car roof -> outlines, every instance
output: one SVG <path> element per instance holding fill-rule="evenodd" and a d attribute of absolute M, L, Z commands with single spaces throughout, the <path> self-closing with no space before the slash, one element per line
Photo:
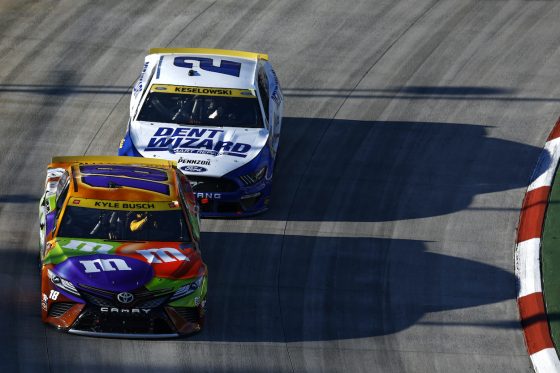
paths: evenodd
<path fill-rule="evenodd" d="M 132 157 L 98 156 L 54 157 L 48 168 L 62 167 L 68 170 L 71 182 L 69 193 L 72 197 L 91 199 L 121 201 L 174 201 L 178 200 L 177 177 L 175 170 L 176 162 L 157 159 L 147 159 Z"/>
<path fill-rule="evenodd" d="M 255 73 L 259 60 L 268 60 L 268 55 L 260 53 L 217 49 L 187 48 L 156 48 L 150 50 L 150 54 L 157 58 L 157 67 L 151 83 L 156 84 L 168 84 L 188 86 L 247 89 L 255 89 Z M 240 67 L 237 75 L 237 69 L 234 74 L 220 72 L 220 69 L 232 64 Z M 177 60 L 185 66 L 175 65 L 175 58 L 186 57 L 184 60 Z M 205 63 L 203 59 L 210 59 L 212 63 Z"/>

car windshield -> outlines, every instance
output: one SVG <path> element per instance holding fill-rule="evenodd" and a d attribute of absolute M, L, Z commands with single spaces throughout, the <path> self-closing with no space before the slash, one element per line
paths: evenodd
<path fill-rule="evenodd" d="M 187 94 L 179 94 L 156 92 L 150 92 L 147 97 L 136 119 L 142 121 L 169 123 L 173 123 L 181 125 L 198 126 L 232 127 L 249 128 L 263 128 L 263 123 L 259 104 L 256 96 L 246 97 L 216 96 Z"/>
<path fill-rule="evenodd" d="M 181 210 L 177 209 L 160 211 L 136 211 L 114 210 L 67 206 L 57 236 L 64 237 L 100 239 L 127 241 L 157 241 L 180 242 L 192 242 L 191 237 Z"/>

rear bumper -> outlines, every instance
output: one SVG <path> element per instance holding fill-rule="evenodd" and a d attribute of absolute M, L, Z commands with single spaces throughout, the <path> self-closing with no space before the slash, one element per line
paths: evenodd
<path fill-rule="evenodd" d="M 206 193 L 195 189 L 194 193 L 201 210 L 201 217 L 205 218 L 220 217 L 244 217 L 258 214 L 267 210 L 269 205 L 271 186 L 271 181 L 264 180 L 259 183 L 250 187 L 243 187 L 234 192 Z"/>
<path fill-rule="evenodd" d="M 157 339 L 176 338 L 181 335 L 177 333 L 165 334 L 147 334 L 125 333 L 107 333 L 86 331 L 80 330 L 71 329 L 67 331 L 70 332 L 68 333 L 79 335 L 91 337 L 119 338 L 134 339 Z"/>

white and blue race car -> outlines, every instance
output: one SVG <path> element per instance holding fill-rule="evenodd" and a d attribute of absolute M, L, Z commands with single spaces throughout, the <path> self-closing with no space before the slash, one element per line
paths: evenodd
<path fill-rule="evenodd" d="M 120 145 L 119 155 L 169 159 L 177 161 L 179 169 L 189 177 L 203 217 L 246 216 L 266 210 L 269 202 L 272 179 L 281 129 L 284 101 L 279 82 L 266 54 L 230 50 L 182 48 L 176 49 L 160 48 L 151 50 L 145 61 L 140 75 L 134 86 L 130 104 L 130 117 L 126 134 Z"/>

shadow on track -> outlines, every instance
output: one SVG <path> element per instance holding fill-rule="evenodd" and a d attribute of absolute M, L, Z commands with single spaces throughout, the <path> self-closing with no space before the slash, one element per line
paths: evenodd
<path fill-rule="evenodd" d="M 382 100 L 419 100 L 466 101 L 487 101 L 510 102 L 559 102 L 560 99 L 555 97 L 541 97 L 519 96 L 515 90 L 510 88 L 486 86 L 398 86 L 379 89 L 374 88 L 364 89 L 336 89 L 314 88 L 284 88 L 283 92 L 286 97 L 293 97 L 298 99 L 329 98 L 344 98 L 350 100 L 359 99 Z"/>
<path fill-rule="evenodd" d="M 361 238 L 341 238 L 286 236 L 282 245 L 282 236 L 252 234 L 204 233 L 205 259 L 211 271 L 208 306 L 209 311 L 205 330 L 193 338 L 199 340 L 247 342 L 262 341 L 318 341 L 368 337 L 391 334 L 412 326 L 426 313 L 490 304 L 514 298 L 516 279 L 511 273 L 483 263 L 427 252 L 423 241 Z M 503 323 L 484 325 L 488 327 L 504 328 Z M 519 327 L 518 323 L 511 323 L 505 327 Z"/>
<path fill-rule="evenodd" d="M 293 236 L 207 232 L 203 234 L 205 259 L 210 269 L 209 311 L 206 329 L 194 340 L 275 342 L 322 341 L 388 335 L 408 328 L 417 323 L 425 313 L 487 305 L 515 298 L 516 278 L 509 272 L 484 263 L 428 252 L 424 241 L 397 239 Z M 528 145 L 487 136 L 488 127 L 461 123 L 397 122 L 286 118 L 282 135 L 279 163 L 277 167 L 270 210 L 257 219 L 296 221 L 376 222 L 437 216 L 467 209 L 476 195 L 526 186 L 541 149 Z M 516 319 L 478 325 L 491 328 L 519 328 Z"/>
<path fill-rule="evenodd" d="M 390 221 L 404 219 L 432 217 L 462 210 L 468 207 L 474 196 L 526 186 L 541 149 L 529 145 L 486 136 L 488 128 L 480 125 L 450 123 L 339 120 L 300 118 L 285 118 L 279 152 L 279 161 L 274 178 L 272 199 L 269 211 L 257 218 L 296 221 Z"/>
<path fill-rule="evenodd" d="M 210 274 L 207 322 L 203 331 L 184 340 L 238 342 L 275 342 L 322 341 L 380 336 L 395 333 L 413 326 L 427 313 L 485 305 L 515 298 L 516 278 L 511 273 L 484 263 L 428 252 L 424 241 L 369 238 L 344 238 L 225 233 L 207 233 L 203 234 L 205 260 L 210 270 Z M 9 321 L 0 325 L 0 331 L 15 342 L 4 348 L 4 356 L 23 354 L 45 327 L 40 320 L 39 268 L 36 256 L 5 249 L 0 254 L 0 259 L 7 266 L 20 268 L 17 272 L 0 276 L 4 285 L 4 302 L 0 309 L 0 316 Z M 483 328 L 519 328 L 518 320 L 477 325 Z M 81 338 L 52 331 L 51 335 L 60 340 L 81 340 Z"/>
<path fill-rule="evenodd" d="M 203 233 L 204 258 L 210 269 L 209 312 L 205 330 L 187 340 L 241 342 L 322 341 L 387 335 L 412 327 L 426 313 L 485 305 L 515 298 L 516 279 L 511 273 L 487 264 L 429 252 L 424 241 L 374 238 L 315 237 L 227 233 Z M 276 171 L 271 209 L 261 219 L 336 221 L 385 221 L 436 216 L 466 209 L 476 195 L 526 186 L 540 149 L 525 144 L 488 137 L 487 127 L 459 123 L 395 122 L 285 118 L 278 167 Z M 39 321 L 39 291 L 29 283 L 22 292 L 33 295 L 35 306 L 26 308 Z M 484 326 L 500 328 L 518 326 L 501 322 Z M 22 194 L 5 202 L 28 202 Z M 6 325 L 6 336 L 15 333 L 16 328 Z M 1 312 L 6 317 L 14 310 L 8 307 Z"/>
<path fill-rule="evenodd" d="M 40 342 L 44 333 L 44 327 L 41 321 L 40 306 L 40 274 L 38 250 L 34 252 L 28 251 L 20 247 L 6 246 L 0 247 L 0 261 L 4 269 L 0 273 L 0 294 L 2 294 L 2 302 L 0 302 L 0 318 L 4 321 L 0 322 L 0 334 L 2 338 L 2 348 L 0 353 L 1 365 L 6 372 L 14 372 L 21 371 L 21 361 L 27 361 L 32 371 L 46 371 L 44 361 L 48 361 L 43 344 Z"/>
<path fill-rule="evenodd" d="M 41 197 L 42 196 L 37 196 L 29 194 L 12 194 L 8 195 L 0 195 L 0 203 L 12 203 L 16 204 L 25 203 L 33 203 L 38 204 Z"/>
<path fill-rule="evenodd" d="M 114 94 L 118 95 L 129 94 L 131 93 L 131 88 L 126 86 L 110 86 L 94 85 L 52 84 L 0 84 L 0 93 L 6 92 L 13 93 L 23 93 L 36 95 L 53 96 L 68 96 L 80 94 Z"/>

